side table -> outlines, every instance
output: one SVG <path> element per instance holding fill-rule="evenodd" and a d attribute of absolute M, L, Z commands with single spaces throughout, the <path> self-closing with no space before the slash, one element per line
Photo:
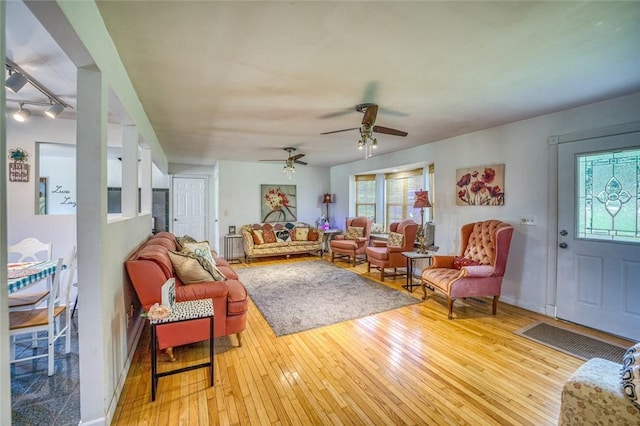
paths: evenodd
<path fill-rule="evenodd" d="M 241 263 L 241 255 L 235 255 L 236 247 L 238 240 L 242 241 L 242 235 L 236 234 L 229 234 L 224 236 L 225 242 L 225 259 L 231 263 Z"/>
<path fill-rule="evenodd" d="M 192 301 L 176 302 L 170 314 L 167 318 L 159 319 L 150 319 L 151 331 L 151 400 L 155 401 L 158 378 L 192 370 L 202 368 L 209 367 L 209 374 L 210 386 L 214 386 L 214 311 L 212 299 L 201 299 Z M 167 371 L 157 372 L 157 333 L 156 328 L 164 324 L 194 320 L 208 317 L 210 321 L 209 352 L 209 361 L 204 363 Z"/>
<path fill-rule="evenodd" d="M 413 284 L 414 274 L 415 261 L 419 259 L 429 259 L 429 264 L 431 263 L 431 259 L 432 255 L 429 253 L 407 252 L 400 253 L 407 258 L 407 267 L 406 284 L 401 286 L 410 292 L 412 292 L 414 287 L 418 287 L 419 284 Z"/>
<path fill-rule="evenodd" d="M 323 240 L 321 252 L 321 258 L 324 254 L 324 252 L 329 252 L 330 254 L 330 242 L 333 238 L 336 235 L 341 233 L 342 231 L 339 229 L 329 229 L 323 231 Z"/>

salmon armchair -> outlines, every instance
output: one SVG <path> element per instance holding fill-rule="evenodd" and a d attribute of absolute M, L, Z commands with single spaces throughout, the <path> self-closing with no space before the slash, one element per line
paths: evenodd
<path fill-rule="evenodd" d="M 366 248 L 367 260 L 367 272 L 371 272 L 371 265 L 380 270 L 380 280 L 384 281 L 385 275 L 389 277 L 406 276 L 406 272 L 398 273 L 397 268 L 406 268 L 406 259 L 401 252 L 413 251 L 418 228 L 418 224 L 410 218 L 401 222 L 396 222 L 391 224 L 389 238 L 388 242 L 380 241 L 374 241 L 374 246 Z M 391 246 L 392 233 L 403 235 L 399 246 Z M 394 269 L 394 274 L 386 274 L 384 269 L 390 269 Z"/>
<path fill-rule="evenodd" d="M 335 255 L 338 254 L 348 258 L 353 266 L 356 266 L 356 261 L 358 256 L 365 255 L 366 248 L 369 244 L 372 222 L 371 218 L 362 217 L 346 218 L 346 224 L 345 231 L 348 235 L 337 235 L 330 241 L 331 253 L 331 262 L 334 263 Z M 362 228 L 362 236 L 354 237 L 349 238 L 349 228 Z"/>
<path fill-rule="evenodd" d="M 424 293 L 423 300 L 428 298 L 426 286 L 445 295 L 448 303 L 448 318 L 453 319 L 453 305 L 456 298 L 477 297 L 493 297 L 492 315 L 496 315 L 497 309 L 497 304 L 501 291 L 501 286 L 506 266 L 513 230 L 513 226 L 497 220 L 489 220 L 463 225 L 461 229 L 461 247 L 459 256 L 433 256 L 431 266 L 423 270 L 421 287 Z"/>

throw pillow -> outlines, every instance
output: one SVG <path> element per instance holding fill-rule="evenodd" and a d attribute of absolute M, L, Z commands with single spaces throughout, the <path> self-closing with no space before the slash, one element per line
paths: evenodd
<path fill-rule="evenodd" d="M 295 228 L 295 240 L 298 241 L 307 241 L 308 239 L 309 228 L 305 227 L 297 227 L 299 228 Z"/>
<path fill-rule="evenodd" d="M 176 252 L 169 250 L 168 253 L 177 276 L 185 285 L 202 282 L 215 281 L 223 281 L 227 279 L 218 269 L 203 257 L 191 252 Z"/>
<path fill-rule="evenodd" d="M 319 237 L 319 235 L 318 231 L 311 229 L 308 234 L 308 241 L 317 241 Z"/>
<path fill-rule="evenodd" d="M 263 235 L 263 231 L 261 230 L 254 230 L 253 232 L 252 230 L 252 235 L 254 243 L 254 244 L 259 245 L 264 243 Z"/>
<path fill-rule="evenodd" d="M 623 358 L 621 373 L 622 386 L 625 394 L 638 409 L 640 409 L 640 343 L 637 344 L 628 349 Z"/>
<path fill-rule="evenodd" d="M 279 230 L 275 232 L 276 238 L 278 242 L 282 242 L 290 240 L 289 230 Z"/>
<path fill-rule="evenodd" d="M 190 243 L 185 243 L 182 251 L 188 251 L 196 253 L 197 255 L 205 257 L 212 265 L 216 265 L 215 259 L 213 257 L 210 246 L 207 240 L 202 242 Z"/>
<path fill-rule="evenodd" d="M 268 229 L 263 231 L 263 239 L 265 244 L 268 243 L 275 243 L 276 241 L 276 237 L 275 233 L 272 229 Z"/>
<path fill-rule="evenodd" d="M 194 239 L 194 238 L 188 235 L 184 235 L 183 237 L 176 237 L 176 247 L 178 251 L 180 251 L 184 248 L 184 244 L 187 243 L 194 243 L 198 241 Z"/>
<path fill-rule="evenodd" d="M 453 267 L 456 269 L 460 270 L 462 267 L 467 266 L 477 266 L 482 264 L 474 260 L 462 257 L 456 256 L 454 259 L 453 263 Z"/>
<path fill-rule="evenodd" d="M 404 235 L 399 233 L 394 232 L 390 232 L 388 236 L 387 245 L 387 247 L 400 248 L 404 247 Z"/>
<path fill-rule="evenodd" d="M 360 237 L 364 237 L 364 227 L 347 227 L 346 239 L 350 240 L 354 240 Z"/>

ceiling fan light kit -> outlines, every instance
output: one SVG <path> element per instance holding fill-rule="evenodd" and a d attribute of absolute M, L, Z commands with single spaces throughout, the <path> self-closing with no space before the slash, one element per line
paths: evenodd
<path fill-rule="evenodd" d="M 361 136 L 357 144 L 359 150 L 364 150 L 365 154 L 365 159 L 370 158 L 378 145 L 377 139 L 373 135 L 374 132 L 403 137 L 408 135 L 408 133 L 400 130 L 374 125 L 377 115 L 378 105 L 370 103 L 365 103 L 356 105 L 355 110 L 364 114 L 361 127 L 359 128 L 352 128 L 340 130 L 321 133 L 323 135 L 359 129 Z"/>
<path fill-rule="evenodd" d="M 299 159 L 305 156 L 305 154 L 299 154 L 292 156 L 292 152 L 296 151 L 296 148 L 290 147 L 286 147 L 282 149 L 289 153 L 288 159 L 284 160 L 285 164 L 282 172 L 286 174 L 288 179 L 291 179 L 293 175 L 296 172 L 295 165 L 296 164 L 306 165 L 309 164 Z M 283 161 L 281 160 L 259 160 L 264 162 L 273 161 Z"/>

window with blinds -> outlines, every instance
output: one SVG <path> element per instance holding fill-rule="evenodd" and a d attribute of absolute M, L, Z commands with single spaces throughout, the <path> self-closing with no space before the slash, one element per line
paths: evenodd
<path fill-rule="evenodd" d="M 414 209 L 413 206 L 415 202 L 415 192 L 424 188 L 423 168 L 414 170 L 396 173 L 389 173 L 385 174 L 385 209 L 386 213 L 385 222 L 385 228 L 392 223 L 411 218 L 420 223 L 420 209 Z"/>
<path fill-rule="evenodd" d="M 364 216 L 370 218 L 375 222 L 376 220 L 376 176 L 372 174 L 373 175 L 359 175 L 355 176 L 356 190 L 356 216 Z"/>

